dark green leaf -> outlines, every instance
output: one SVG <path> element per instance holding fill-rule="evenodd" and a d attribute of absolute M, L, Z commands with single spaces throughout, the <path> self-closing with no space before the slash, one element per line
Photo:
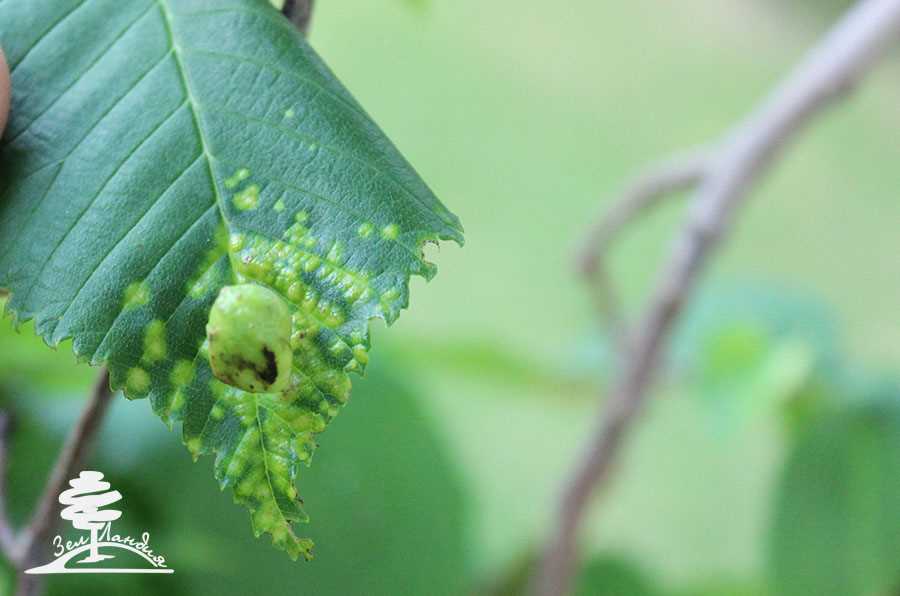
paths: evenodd
<path fill-rule="evenodd" d="M 652 596 L 659 593 L 640 568 L 626 559 L 608 555 L 595 558 L 588 562 L 581 571 L 577 580 L 575 596 Z"/>
<path fill-rule="evenodd" d="M 769 557 L 776 594 L 783 596 L 817 595 L 851 596 L 888 593 L 900 585 L 900 387 L 886 386 L 875 397 L 861 401 L 819 421 L 795 447 L 782 474 L 776 499 Z"/>

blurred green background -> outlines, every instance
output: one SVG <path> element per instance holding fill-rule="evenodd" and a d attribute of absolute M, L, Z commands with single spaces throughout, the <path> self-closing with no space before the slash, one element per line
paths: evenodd
<path fill-rule="evenodd" d="M 128 593 L 370 595 L 517 594 L 547 527 L 561 480 L 591 427 L 598 393 L 611 369 L 603 330 L 571 268 L 571 253 L 586 224 L 643 163 L 715 138 L 748 110 L 784 75 L 847 2 L 728 0 L 602 2 L 318 0 L 310 41 L 467 228 L 467 246 L 444 245 L 430 255 L 441 270 L 434 282 L 413 281 L 412 307 L 389 332 L 376 323 L 372 372 L 356 382 L 352 403 L 322 436 L 314 464 L 300 480 L 318 553 L 313 563 L 294 563 L 251 534 L 246 513 L 216 489 L 209 459 L 196 463 L 142 402 L 116 404 L 93 461 L 125 495 L 129 527 L 148 529 L 177 572 L 173 578 L 129 576 Z M 813 125 L 758 188 L 707 276 L 673 343 L 665 380 L 628 446 L 614 484 L 584 531 L 586 561 L 579 594 L 643 595 L 886 594 L 900 587 L 900 312 L 900 142 L 900 64 L 894 55 L 868 78 L 862 90 Z M 11 463 L 11 507 L 18 520 L 26 515 L 52 458 L 94 374 L 66 350 L 49 351 L 25 327 L 16 335 L 5 318 L 0 325 L 0 393 L 18 422 Z M 615 251 L 610 268 L 631 310 L 638 309 L 683 212 L 677 200 L 630 231 Z M 63 577 L 49 580 L 50 594 L 124 593 L 124 579 Z"/>

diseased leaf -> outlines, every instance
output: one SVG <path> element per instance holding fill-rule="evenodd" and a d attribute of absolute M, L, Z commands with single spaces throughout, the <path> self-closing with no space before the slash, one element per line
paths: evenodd
<path fill-rule="evenodd" d="M 52 346 L 71 336 L 76 354 L 96 365 L 108 363 L 113 383 L 130 398 L 149 397 L 154 410 L 168 423 L 181 422 L 185 443 L 195 456 L 215 452 L 215 475 L 250 511 L 255 533 L 265 532 L 293 557 L 310 555 L 312 543 L 293 534 L 292 523 L 307 519 L 294 485 L 301 463 L 309 463 L 316 438 L 350 396 L 350 371 L 362 372 L 369 356 L 368 320 L 376 316 L 392 323 L 407 304 L 409 275 L 433 276 L 435 267 L 422 259 L 423 242 L 440 239 L 463 240 L 459 221 L 445 209 L 303 39 L 266 0 L 8 0 L 0 3 L 0 38 L 12 70 L 13 103 L 11 119 L 0 147 L 0 286 L 11 291 L 8 309 L 20 321 L 34 318 L 37 331 Z M 218 381 L 210 370 L 205 329 L 211 306 L 224 286 L 249 283 L 266 286 L 286 301 L 290 311 L 293 366 L 289 388 L 279 393 L 248 393 Z"/>

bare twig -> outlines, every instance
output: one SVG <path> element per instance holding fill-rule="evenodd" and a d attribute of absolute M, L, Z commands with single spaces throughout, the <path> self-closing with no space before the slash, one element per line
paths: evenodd
<path fill-rule="evenodd" d="M 863 0 L 850 10 L 771 95 L 724 139 L 704 176 L 691 203 L 686 221 L 674 245 L 644 314 L 638 323 L 628 358 L 608 400 L 601 409 L 600 422 L 563 492 L 558 507 L 556 532 L 545 551 L 534 587 L 541 596 L 559 596 L 568 593 L 577 555 L 576 542 L 578 529 L 593 491 L 604 487 L 612 465 L 630 425 L 646 400 L 647 390 L 654 378 L 663 345 L 711 251 L 726 233 L 735 211 L 750 188 L 789 140 L 816 114 L 853 88 L 900 32 L 900 0 Z"/>
<path fill-rule="evenodd" d="M 585 280 L 597 310 L 605 321 L 618 348 L 619 356 L 623 359 L 628 350 L 628 339 L 626 335 L 626 323 L 620 304 L 620 300 L 605 266 L 606 255 L 615 237 L 626 227 L 640 216 L 661 203 L 669 194 L 690 189 L 701 181 L 710 161 L 710 151 L 697 149 L 680 154 L 652 166 L 632 181 L 613 204 L 588 231 L 576 255 L 576 267 Z"/>
<path fill-rule="evenodd" d="M 309 29 L 312 13 L 314 0 L 285 0 L 282 10 L 282 13 L 306 36 Z"/>
<path fill-rule="evenodd" d="M 701 181 L 708 168 L 711 152 L 705 149 L 697 149 L 680 154 L 652 165 L 631 181 L 611 207 L 587 231 L 582 245 L 576 254 L 576 266 L 581 275 L 590 278 L 600 265 L 615 236 L 640 215 L 659 204 L 669 194 L 693 188 Z"/>
<path fill-rule="evenodd" d="M 619 366 L 628 356 L 630 339 L 628 335 L 627 322 L 621 300 L 618 294 L 606 268 L 598 264 L 587 283 L 588 294 L 603 326 L 606 334 L 610 337 L 614 353 L 615 365 Z"/>
<path fill-rule="evenodd" d="M 75 426 L 67 438 L 48 479 L 34 514 L 32 520 L 19 539 L 15 555 L 12 559 L 21 572 L 35 564 L 58 520 L 60 508 L 58 496 L 65 489 L 67 481 L 75 475 L 82 464 L 92 440 L 99 428 L 112 397 L 110 388 L 108 371 L 104 368 L 95 382 L 90 397 Z M 36 576 L 19 575 L 19 594 L 30 594 L 34 590 L 30 587 Z"/>
<path fill-rule="evenodd" d="M 8 442 L 12 423 L 9 414 L 0 410 L 0 550 L 7 558 L 11 559 L 15 551 L 15 533 L 12 525 L 7 515 L 6 506 L 6 483 Z"/>

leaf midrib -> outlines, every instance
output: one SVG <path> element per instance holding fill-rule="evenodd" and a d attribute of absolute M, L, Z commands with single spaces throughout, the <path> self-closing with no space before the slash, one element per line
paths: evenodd
<path fill-rule="evenodd" d="M 194 96 L 188 73 L 181 54 L 182 50 L 175 40 L 172 18 L 172 13 L 169 8 L 166 0 L 156 0 L 163 17 L 165 30 L 170 44 L 178 74 L 184 90 L 194 126 L 196 130 L 201 144 L 202 156 L 206 164 L 210 180 L 214 193 L 220 216 L 227 229 L 231 231 L 231 226 L 226 214 L 221 193 L 218 186 L 212 164 L 213 155 L 211 151 L 198 116 L 199 105 Z M 234 266 L 231 251 L 227 251 L 233 278 Z"/>
<path fill-rule="evenodd" d="M 181 56 L 181 49 L 175 40 L 170 11 L 165 0 L 156 0 L 162 12 L 166 31 L 174 57 L 177 70 L 186 95 L 194 125 L 201 143 L 202 155 L 206 163 L 211 184 L 213 188 L 220 216 L 227 229 L 231 229 L 230 223 L 226 215 L 222 196 L 213 170 L 212 163 L 213 156 L 200 123 L 198 114 L 199 106 L 194 98 L 187 70 Z M 254 402 L 259 441 L 266 478 L 266 482 L 269 494 L 281 519 L 287 528 L 289 534 L 294 541 L 299 543 L 299 539 L 293 533 L 291 524 L 286 518 L 275 496 L 275 492 L 268 467 L 268 456 L 265 444 L 264 433 L 259 416 L 258 401 L 254 395 Z M 231 251 L 227 251 L 233 277 L 235 270 Z"/>
<path fill-rule="evenodd" d="M 200 122 L 199 114 L 202 109 L 200 102 L 195 99 L 190 81 L 188 70 L 182 57 L 183 48 L 176 42 L 172 19 L 174 14 L 168 7 L 167 0 L 154 0 L 161 10 L 164 20 L 164 25 L 180 80 L 188 102 L 193 123 L 201 142 L 202 156 L 205 161 L 215 195 L 219 213 L 226 227 L 231 231 L 231 224 L 226 215 L 223 198 L 214 173 L 212 162 L 219 160 L 209 149 L 209 145 Z M 357 161 L 366 167 L 371 168 L 379 175 L 387 178 L 386 174 L 372 164 L 357 158 Z M 413 256 L 417 256 L 416 250 L 401 241 L 400 245 Z M 416 199 L 417 204 L 421 207 L 425 207 L 409 189 L 401 187 L 404 193 Z M 338 208 L 342 208 L 350 212 L 348 208 L 328 199 L 328 202 Z M 258 123 L 263 123 L 281 130 L 284 128 L 258 119 Z M 234 272 L 233 255 L 228 251 L 229 261 Z M 322 146 L 317 140 L 307 137 L 302 137 L 309 142 L 314 142 Z M 365 221 L 363 214 L 356 214 L 360 222 Z M 200 51 L 198 47 L 189 49 L 195 52 Z M 439 217 L 442 222 L 447 225 L 451 224 Z M 239 57 L 231 55 L 235 60 Z M 331 150 L 338 151 L 328 146 Z"/>
<path fill-rule="evenodd" d="M 202 108 L 200 103 L 193 98 L 188 70 L 182 57 L 183 52 L 202 53 L 254 64 L 300 80 L 319 89 L 370 123 L 370 117 L 358 106 L 311 79 L 258 62 L 244 56 L 223 52 L 218 52 L 196 47 L 182 47 L 175 41 L 173 18 L 177 14 L 168 8 L 168 0 L 155 0 L 162 10 L 165 21 L 166 32 L 175 55 L 181 81 L 190 100 L 194 122 L 200 136 L 208 163 L 216 157 L 208 148 L 198 115 Z M 378 165 L 358 158 L 354 158 L 364 166 L 373 170 L 409 198 L 426 217 L 435 217 L 441 225 L 447 228 L 446 234 L 461 233 L 459 222 L 445 212 L 436 211 L 403 182 L 391 176 Z M 267 14 L 262 11 L 249 11 L 232 8 L 215 11 L 202 11 L 180 14 L 178 16 L 191 16 L 216 12 L 249 12 L 259 15 Z M 212 182 L 217 194 L 217 199 L 221 199 L 214 176 Z M 214 175 L 210 164 L 210 176 Z M 229 222 L 225 218 L 226 226 Z"/>

